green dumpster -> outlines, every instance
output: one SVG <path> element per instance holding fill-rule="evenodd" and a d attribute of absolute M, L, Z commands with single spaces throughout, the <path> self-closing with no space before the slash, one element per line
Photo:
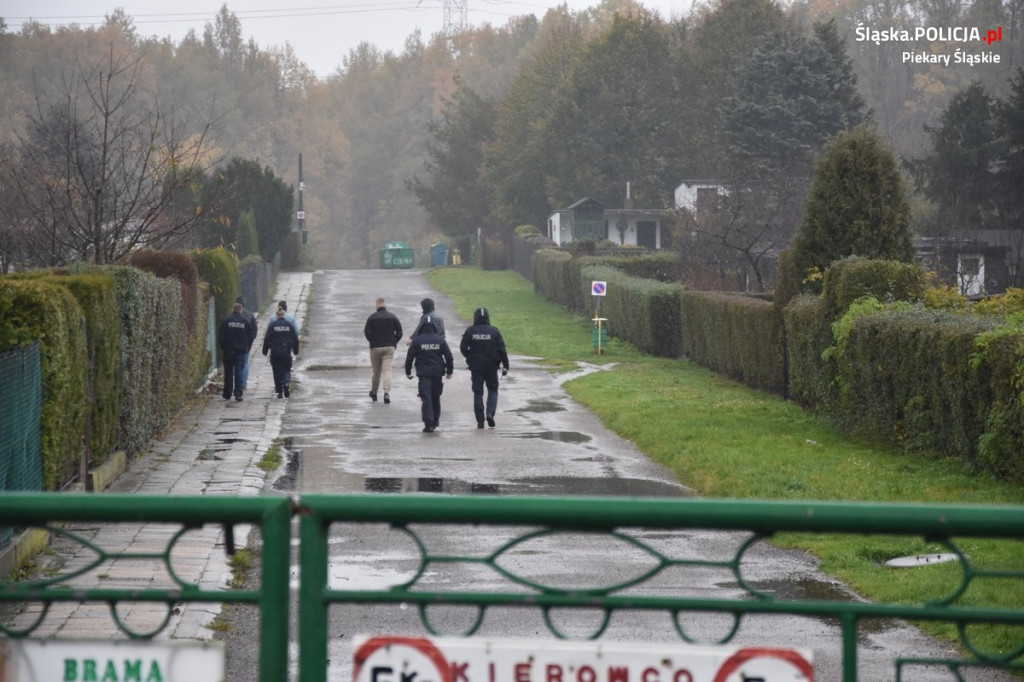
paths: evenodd
<path fill-rule="evenodd" d="M 385 244 L 380 251 L 380 268 L 385 269 L 414 268 L 414 252 L 411 246 L 403 242 L 397 241 Z"/>

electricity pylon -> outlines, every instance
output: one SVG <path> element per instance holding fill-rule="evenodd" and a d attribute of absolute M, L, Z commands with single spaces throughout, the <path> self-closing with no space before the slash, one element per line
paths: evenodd
<path fill-rule="evenodd" d="M 468 30 L 468 0 L 444 0 L 443 10 L 444 10 L 443 26 L 442 31 L 444 36 L 449 40 L 455 36 Z"/>

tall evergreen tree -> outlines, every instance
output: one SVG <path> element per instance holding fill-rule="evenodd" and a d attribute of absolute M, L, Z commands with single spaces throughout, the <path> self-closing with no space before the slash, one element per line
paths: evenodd
<path fill-rule="evenodd" d="M 1010 82 L 1009 92 L 1005 99 L 999 103 L 997 110 L 998 127 L 1000 132 L 999 145 L 1002 151 L 1002 162 L 997 174 L 998 191 L 1003 200 L 1004 227 L 1020 231 L 1024 235 L 1024 187 L 1024 67 L 1018 67 Z"/>
<path fill-rule="evenodd" d="M 813 40 L 793 31 L 769 35 L 738 71 L 735 95 L 725 100 L 724 123 L 730 161 L 743 169 L 742 174 L 759 178 L 785 173 L 787 177 L 810 175 L 815 157 L 834 134 L 863 122 L 866 118 L 864 101 L 857 92 L 856 77 L 833 22 L 815 25 Z"/>
<path fill-rule="evenodd" d="M 793 243 L 791 260 L 799 282 L 816 270 L 822 272 L 834 261 L 853 255 L 870 258 L 909 261 L 913 258 L 910 224 L 910 210 L 901 176 L 893 152 L 877 133 L 864 125 L 841 134 L 828 145 L 817 167 L 807 202 L 804 219 Z"/>
<path fill-rule="evenodd" d="M 544 181 L 550 161 L 550 156 L 540 133 L 550 116 L 553 95 L 566 87 L 575 62 L 579 59 L 583 48 L 583 35 L 569 17 L 559 17 L 563 20 L 552 28 L 553 19 L 544 23 L 549 32 L 542 39 L 548 41 L 534 59 L 526 63 L 498 107 L 494 143 L 485 151 L 485 177 L 493 201 L 496 220 L 510 228 L 522 224 L 542 226 L 553 208 L 549 201 Z"/>
<path fill-rule="evenodd" d="M 242 236 L 240 232 L 243 213 L 251 211 L 255 224 L 260 256 L 269 263 L 278 252 L 285 235 L 291 230 L 294 202 L 294 188 L 279 178 L 270 167 L 262 167 L 257 160 L 237 158 L 232 159 L 223 170 L 212 175 L 207 191 L 211 195 L 219 197 L 214 210 L 201 228 L 200 243 L 205 246 L 230 245 L 240 252 Z"/>
<path fill-rule="evenodd" d="M 473 233 L 478 228 L 486 226 L 490 218 L 490 208 L 487 193 L 481 176 L 485 147 L 493 137 L 495 114 L 493 103 L 482 98 L 464 84 L 460 84 L 453 98 L 445 104 L 442 121 L 431 123 L 430 128 L 435 140 L 428 144 L 427 181 L 413 177 L 409 185 L 436 228 L 446 235 L 455 236 Z"/>
<path fill-rule="evenodd" d="M 691 40 L 686 45 L 687 58 L 681 61 L 682 71 L 677 74 L 685 104 L 681 107 L 684 129 L 689 131 L 691 140 L 698 141 L 693 151 L 695 158 L 690 166 L 699 178 L 720 175 L 721 160 L 726 156 L 722 127 L 722 117 L 713 114 L 720 110 L 727 98 L 735 94 L 737 71 L 746 62 L 765 36 L 782 31 L 790 24 L 777 0 L 717 0 L 697 14 Z"/>
<path fill-rule="evenodd" d="M 954 94 L 942 115 L 938 127 L 925 127 L 933 148 L 931 154 L 916 164 L 918 181 L 924 192 L 937 205 L 944 227 L 948 232 L 999 227 L 1002 188 L 996 181 L 996 173 L 1002 165 L 1003 143 L 999 140 L 997 102 L 978 80 L 970 85 Z"/>
<path fill-rule="evenodd" d="M 673 111 L 673 92 L 670 32 L 663 22 L 648 16 L 627 17 L 620 14 L 606 34 L 588 44 L 575 67 L 568 87 L 554 94 L 554 106 L 543 130 L 545 148 L 551 160 L 545 181 L 549 201 L 556 207 L 566 207 L 582 197 L 592 197 L 610 206 L 620 206 L 625 196 L 627 182 L 631 183 L 633 197 L 638 205 L 656 206 L 668 204 L 668 193 L 678 178 L 668 176 L 667 132 Z"/>

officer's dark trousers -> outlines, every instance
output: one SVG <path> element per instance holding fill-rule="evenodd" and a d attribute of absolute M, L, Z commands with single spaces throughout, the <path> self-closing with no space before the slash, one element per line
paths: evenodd
<path fill-rule="evenodd" d="M 224 399 L 230 399 L 233 393 L 236 398 L 241 398 L 243 393 L 244 387 L 242 373 L 247 354 L 245 350 L 229 350 L 223 352 L 224 378 L 224 387 L 222 395 Z"/>
<path fill-rule="evenodd" d="M 432 377 L 420 376 L 418 384 L 419 395 L 422 404 L 421 413 L 424 425 L 428 427 L 438 427 L 441 411 L 441 395 L 443 391 L 443 376 Z"/>
<path fill-rule="evenodd" d="M 292 354 L 289 346 L 275 347 L 270 349 L 270 362 L 272 367 L 274 380 L 275 392 L 280 393 L 284 387 L 290 385 L 292 362 Z"/>
<path fill-rule="evenodd" d="M 497 408 L 499 383 L 497 366 L 486 369 L 471 369 L 471 384 L 473 395 L 474 414 L 478 423 L 484 422 L 485 416 L 494 416 Z M 486 406 L 485 414 L 484 393 L 485 386 L 487 391 Z"/>

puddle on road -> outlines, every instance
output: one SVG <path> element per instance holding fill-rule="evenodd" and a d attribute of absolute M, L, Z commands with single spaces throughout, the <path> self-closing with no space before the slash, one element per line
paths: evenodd
<path fill-rule="evenodd" d="M 859 599 L 842 585 L 832 582 L 810 578 L 801 578 L 794 580 L 772 580 L 749 582 L 750 587 L 781 601 L 808 600 L 853 603 Z M 900 624 L 893 619 L 865 618 L 858 621 L 858 638 L 862 640 L 867 635 L 879 633 L 894 629 Z M 836 625 L 840 622 L 836 618 L 823 617 L 818 620 Z M 722 586 L 738 588 L 738 583 L 731 583 Z"/>
<path fill-rule="evenodd" d="M 625 478 L 546 477 L 516 479 L 501 483 L 484 483 L 452 478 L 435 477 L 421 478 L 380 477 L 351 475 L 338 479 L 350 482 L 351 487 L 344 489 L 335 488 L 332 492 L 343 493 L 367 492 L 388 494 L 421 493 L 460 495 L 591 496 L 675 497 L 690 496 L 690 491 L 683 486 L 667 482 Z M 273 483 L 274 489 L 287 492 L 295 490 L 295 485 L 301 466 L 301 450 L 287 451 L 283 474 Z"/>
<path fill-rule="evenodd" d="M 587 443 L 593 439 L 589 436 L 580 432 L 566 431 L 542 431 L 542 432 L 518 434 L 514 434 L 510 437 L 516 438 L 529 439 L 539 439 L 565 443 L 578 444 Z"/>
<path fill-rule="evenodd" d="M 518 413 L 552 413 L 566 410 L 567 409 L 555 401 L 542 399 L 530 400 L 526 406 L 512 411 Z"/>
<path fill-rule="evenodd" d="M 825 601 L 852 602 L 857 599 L 840 585 L 825 581 L 804 578 L 797 580 L 769 580 L 749 583 L 751 588 L 782 600 L 808 600 Z M 730 587 L 738 587 L 737 583 L 732 583 Z"/>

